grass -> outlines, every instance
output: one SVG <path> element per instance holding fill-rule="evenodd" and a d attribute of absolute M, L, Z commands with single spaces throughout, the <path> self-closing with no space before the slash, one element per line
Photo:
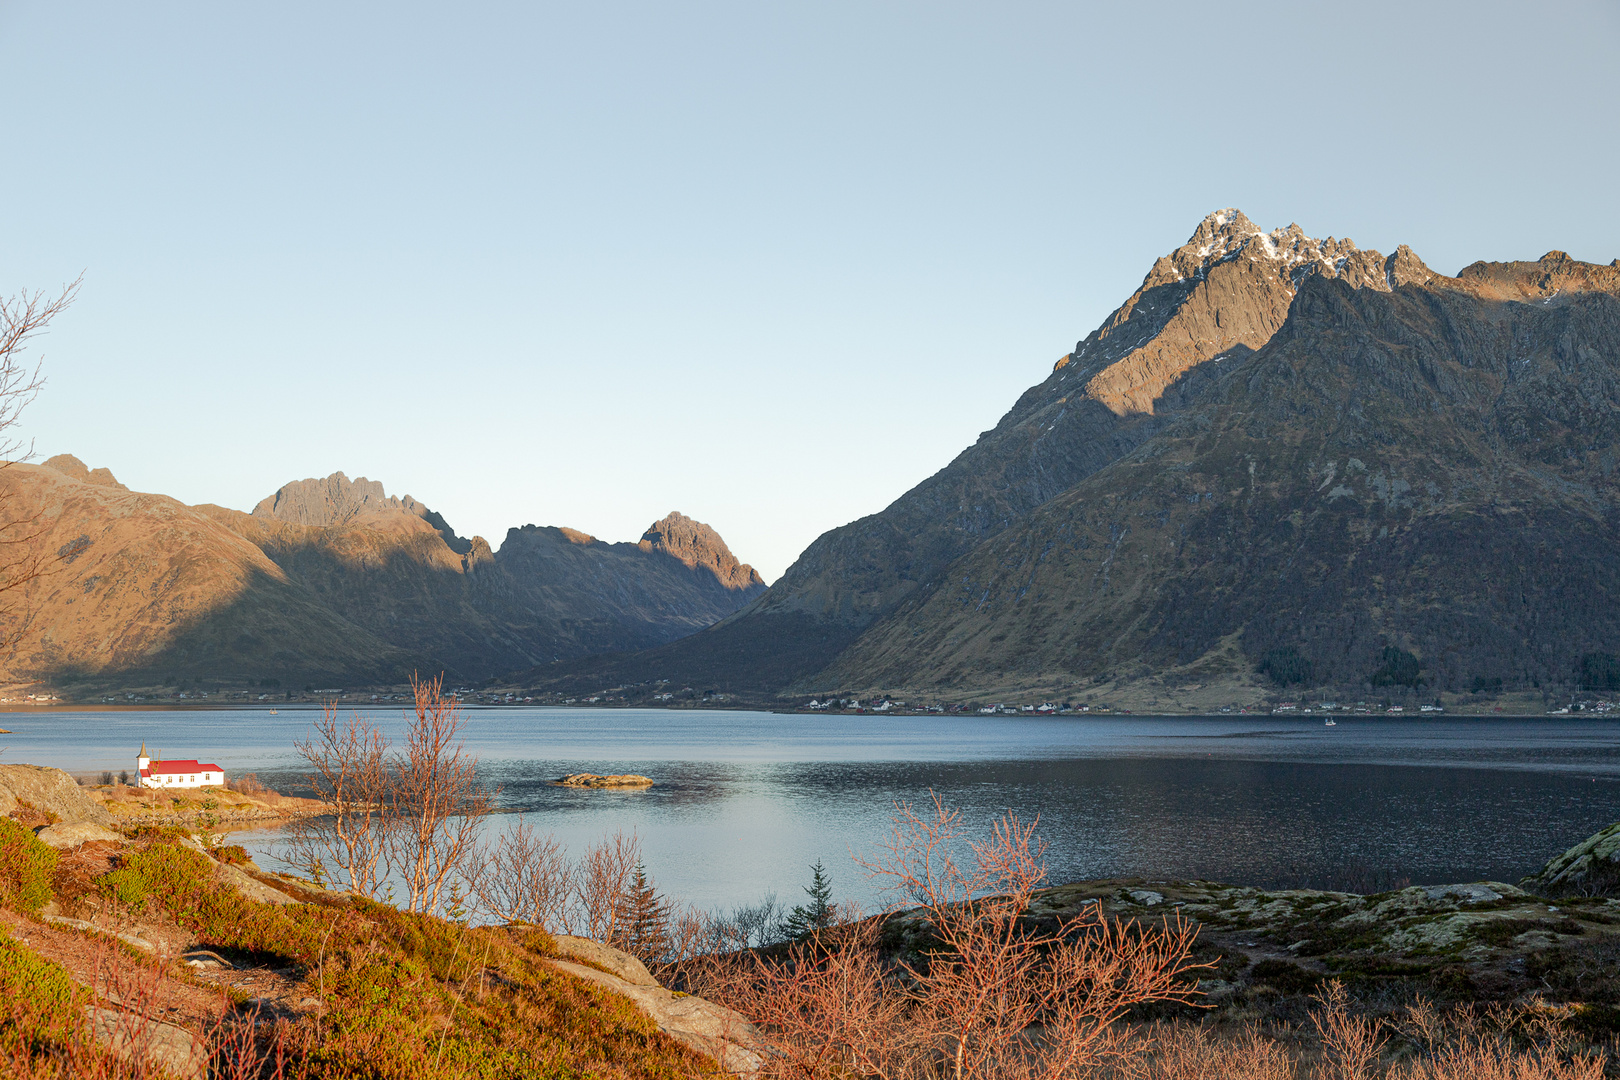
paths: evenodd
<path fill-rule="evenodd" d="M 150 837 L 124 850 L 117 866 L 94 883 L 103 897 L 115 899 L 146 920 L 168 919 L 194 934 L 197 944 L 238 962 L 296 970 L 302 993 L 319 1003 L 278 1034 L 278 1046 L 297 1048 L 296 1075 L 308 1078 L 374 1078 L 380 1080 L 534 1077 L 682 1078 L 713 1072 L 713 1063 L 668 1037 L 630 1000 L 555 971 L 544 962 L 556 952 L 551 937 L 532 928 L 475 928 L 356 899 L 283 906 L 258 903 L 215 881 L 210 858 L 167 837 Z M 65 974 L 8 938 L 0 943 L 0 992 L 23 987 L 22 1013 L 51 1038 L 28 1034 L 27 1024 L 7 1026 L 7 1051 L 18 1065 L 0 1073 L 45 1076 L 68 1042 L 84 1038 L 82 1013 L 61 1010 L 82 997 Z M 218 1046 L 263 1038 L 242 1032 L 243 1019 L 236 1009 L 214 1038 Z"/>

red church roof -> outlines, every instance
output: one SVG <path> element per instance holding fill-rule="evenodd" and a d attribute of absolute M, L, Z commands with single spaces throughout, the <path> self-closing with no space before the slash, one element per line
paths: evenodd
<path fill-rule="evenodd" d="M 221 766 L 210 763 L 200 763 L 194 759 L 181 759 L 179 760 L 154 761 L 148 769 L 139 770 L 142 776 L 172 774 L 192 774 L 204 772 L 222 772 Z"/>

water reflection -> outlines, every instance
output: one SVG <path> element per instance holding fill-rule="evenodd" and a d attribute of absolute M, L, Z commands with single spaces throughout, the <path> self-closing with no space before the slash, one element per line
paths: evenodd
<path fill-rule="evenodd" d="M 773 714 L 528 709 L 469 711 L 469 742 L 487 779 L 502 786 L 496 830 L 526 813 L 576 851 L 612 829 L 635 830 L 643 840 L 648 867 L 670 894 L 706 906 L 750 901 L 769 889 L 796 897 L 817 857 L 832 868 L 840 897 L 872 898 L 848 855 L 868 851 L 882 838 L 894 800 L 925 801 L 933 790 L 981 826 L 1008 808 L 1040 819 L 1055 880 L 1117 875 L 1200 877 L 1259 884 L 1329 882 L 1352 867 L 1423 883 L 1491 878 L 1516 881 L 1548 856 L 1620 817 L 1620 722 L 1604 720 L 1400 720 L 1343 718 L 1334 730 L 1301 718 L 899 718 L 782 716 Z M 128 766 L 142 737 L 177 756 L 208 755 L 234 773 L 254 771 L 275 784 L 293 784 L 301 775 L 291 744 L 307 732 L 310 714 L 283 709 L 278 716 L 252 712 L 12 714 L 5 758 L 87 771 Z M 646 791 L 586 791 L 555 786 L 552 779 L 574 771 L 646 773 L 658 782 Z M 274 848 L 273 834 L 251 834 L 260 850 Z M 397 712 L 376 717 L 397 732 Z"/>

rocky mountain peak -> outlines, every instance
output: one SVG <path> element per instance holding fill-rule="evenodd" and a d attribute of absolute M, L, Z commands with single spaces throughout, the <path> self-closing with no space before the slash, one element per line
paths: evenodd
<path fill-rule="evenodd" d="M 1408 284 L 1428 284 L 1443 276 L 1437 274 L 1428 268 L 1409 246 L 1402 244 L 1397 247 L 1396 252 L 1385 261 L 1385 280 L 1389 290 Z"/>
<path fill-rule="evenodd" d="M 44 466 L 80 482 L 127 491 L 127 487 L 117 481 L 112 473 L 106 468 L 89 469 L 80 459 L 70 454 L 58 454 L 43 462 Z"/>
<path fill-rule="evenodd" d="M 673 512 L 649 526 L 638 545 L 644 551 L 666 553 L 690 568 L 707 567 L 727 589 L 747 589 L 763 585 L 763 580 L 751 566 L 739 562 L 717 532 L 709 526 L 677 512 Z"/>
<path fill-rule="evenodd" d="M 1135 293 L 1053 370 L 1075 365 L 1063 378 L 1065 399 L 1079 389 L 1117 414 L 1151 413 L 1163 393 L 1193 367 L 1238 348 L 1252 350 L 1263 346 L 1283 323 L 1294 295 L 1307 275 L 1341 278 L 1354 287 L 1389 291 L 1399 285 L 1438 278 L 1404 245 L 1388 259 L 1372 249 L 1361 249 L 1350 239 L 1314 239 L 1295 223 L 1266 232 L 1233 207 L 1207 214 L 1185 244 L 1157 260 Z M 1084 379 L 1078 387 L 1067 379 Z"/>
<path fill-rule="evenodd" d="M 409 496 L 389 497 L 382 483 L 361 477 L 351 481 L 341 470 L 324 478 L 309 478 L 288 483 L 255 506 L 252 515 L 292 524 L 315 527 L 341 527 L 354 524 L 363 517 L 379 514 L 399 513 L 423 519 L 439 533 L 449 547 L 458 554 L 467 555 L 473 542 L 460 538 L 441 515 Z"/>
<path fill-rule="evenodd" d="M 1352 282 L 1358 285 L 1371 284 L 1376 275 L 1373 265 L 1383 258 L 1375 251 L 1361 251 L 1351 239 L 1313 239 L 1295 222 L 1267 233 L 1238 210 L 1230 208 L 1207 214 L 1185 244 L 1158 260 L 1144 281 L 1144 287 L 1191 279 L 1203 280 L 1214 266 L 1242 257 L 1279 264 L 1276 269 L 1285 276 L 1287 286 L 1296 288 L 1304 272 L 1321 272 L 1333 277 L 1358 268 L 1367 279 Z"/>
<path fill-rule="evenodd" d="M 324 478 L 309 478 L 288 483 L 254 507 L 253 516 L 273 519 L 292 524 L 320 527 L 340 526 L 349 523 L 364 513 L 405 509 L 400 498 L 387 496 L 382 483 L 362 477 L 352 481 L 340 470 Z"/>

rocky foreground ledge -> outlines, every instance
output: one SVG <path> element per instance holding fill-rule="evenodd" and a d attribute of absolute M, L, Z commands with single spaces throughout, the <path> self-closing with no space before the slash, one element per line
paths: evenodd
<path fill-rule="evenodd" d="M 1149 921 L 1183 918 L 1199 926 L 1198 957 L 1212 964 L 1201 985 L 1209 1005 L 1249 1008 L 1266 1000 L 1313 993 L 1329 978 L 1400 996 L 1421 993 L 1442 999 L 1476 1001 L 1534 1000 L 1573 1007 L 1601 1033 L 1620 1033 L 1620 894 L 1620 827 L 1617 823 L 1550 860 L 1540 873 L 1515 884 L 1491 881 L 1411 887 L 1368 895 L 1316 890 L 1269 890 L 1201 881 L 1125 878 L 1090 881 L 1041 890 L 1032 900 L 1029 916 L 1039 919 L 1068 919 L 1095 903 L 1111 916 Z"/>
<path fill-rule="evenodd" d="M 68 978 L 94 999 L 85 1006 L 86 1036 L 113 1055 L 192 1080 L 209 1076 L 208 1046 L 222 991 L 238 1001 L 249 1026 L 264 1020 L 320 1026 L 327 1018 L 376 1009 L 378 992 L 388 1008 L 419 1008 L 424 994 L 445 1008 L 458 985 L 462 994 L 475 973 L 482 986 L 478 995 L 454 998 L 456 1008 L 473 1009 L 491 994 L 506 1002 L 486 1019 L 539 1009 L 574 1024 L 565 1033 L 499 1031 L 500 1040 L 552 1039 L 540 1048 L 558 1059 L 578 1058 L 576 1073 L 591 1076 L 601 1054 L 635 1054 L 674 1075 L 757 1074 L 762 1062 L 757 1033 L 743 1016 L 700 997 L 665 988 L 630 954 L 588 940 L 549 935 L 532 926 L 471 927 L 354 901 L 349 895 L 263 871 L 217 836 L 134 828 L 62 771 L 26 765 L 0 768 L 0 812 L 33 829 L 23 848 L 38 842 L 57 849 L 48 899 L 26 910 L 0 903 L 0 946 L 57 981 Z M 344 988 L 345 957 L 387 955 L 380 969 L 418 973 L 402 984 L 367 982 L 363 1001 Z M 150 1001 L 134 1010 L 105 987 L 156 986 Z M 231 909 L 228 893 L 262 906 L 213 923 Z M 474 1023 L 456 1029 L 464 1042 L 495 1036 Z M 325 951 L 331 934 L 349 934 L 347 946 Z M 266 925 L 280 928 L 269 940 L 261 937 Z M 106 941 L 120 942 L 125 950 L 106 950 Z M 183 878 L 190 891 L 174 892 Z M 415 1031 L 405 1022 L 401 1039 Z M 182 909 L 169 900 L 186 896 Z"/>

